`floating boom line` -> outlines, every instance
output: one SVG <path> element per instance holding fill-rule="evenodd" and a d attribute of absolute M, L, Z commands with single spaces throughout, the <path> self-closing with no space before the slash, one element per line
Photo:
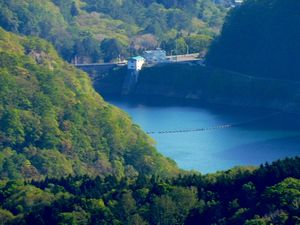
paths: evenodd
<path fill-rule="evenodd" d="M 256 121 L 272 117 L 272 116 L 280 114 L 282 112 L 276 112 L 265 116 L 253 119 L 240 122 L 232 123 L 228 124 L 224 124 L 210 127 L 203 128 L 189 129 L 171 130 L 159 131 L 148 131 L 145 133 L 150 134 L 167 134 L 182 133 L 199 132 L 210 131 L 214 130 L 231 128 L 233 127 L 240 126 L 251 123 L 255 121 Z"/>
<path fill-rule="evenodd" d="M 193 132 L 206 131 L 210 130 L 223 129 L 232 127 L 232 125 L 230 124 L 226 124 L 224 125 L 220 125 L 212 127 L 203 128 L 191 129 L 178 130 L 162 131 L 149 131 L 145 133 L 150 134 L 156 134 L 157 132 L 157 134 L 174 133 L 184 133 Z"/>

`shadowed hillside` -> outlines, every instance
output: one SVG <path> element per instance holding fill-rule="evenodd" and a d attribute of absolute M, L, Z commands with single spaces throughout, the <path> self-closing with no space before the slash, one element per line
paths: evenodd
<path fill-rule="evenodd" d="M 300 59 L 300 13 L 300 2 L 296 0 L 259 0 L 247 0 L 245 3 L 231 11 L 225 22 L 221 35 L 212 45 L 207 58 L 207 63 L 212 66 L 235 71 L 259 77 L 264 77 L 296 80 L 300 81 L 300 69 L 299 65 Z"/>

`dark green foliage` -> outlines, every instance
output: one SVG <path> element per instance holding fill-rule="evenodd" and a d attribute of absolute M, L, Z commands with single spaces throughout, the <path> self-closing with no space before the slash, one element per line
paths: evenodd
<path fill-rule="evenodd" d="M 135 125 L 131 121 L 126 114 L 105 102 L 94 90 L 87 75 L 62 61 L 49 43 L 40 39 L 19 37 L 0 29 L 0 173 L 1 179 L 7 178 L 14 179 L 24 178 L 29 179 L 34 178 L 38 179 L 45 176 L 56 177 L 87 174 L 91 176 L 113 174 L 118 179 L 126 175 L 135 177 L 140 173 L 149 175 L 159 173 L 170 175 L 178 173 L 175 163 L 159 154 L 152 145 L 152 141 Z"/>
<path fill-rule="evenodd" d="M 299 80 L 299 76 L 300 72 L 299 65 L 300 58 L 299 54 L 300 48 L 300 16 L 299 12 L 300 8 L 300 2 L 296 0 L 263 0 L 259 1 L 255 0 L 248 0 L 240 7 L 238 7 L 231 11 L 224 24 L 221 36 L 215 41 L 211 47 L 207 60 L 209 64 L 215 67 L 223 68 L 234 71 L 259 77 L 266 77 L 282 79 Z"/>
<path fill-rule="evenodd" d="M 125 47 L 119 41 L 115 39 L 104 39 L 101 43 L 101 50 L 104 54 L 104 60 L 105 62 L 109 62 L 113 59 L 120 58 L 122 54 L 123 57 L 125 52 Z"/>
<path fill-rule="evenodd" d="M 101 53 L 100 44 L 95 39 L 91 38 L 93 37 L 89 34 L 85 35 L 81 35 L 84 36 L 79 40 L 76 41 L 74 48 L 74 56 L 79 57 L 87 57 L 91 58 L 93 62 L 97 62 L 100 58 L 101 57 Z"/>
<path fill-rule="evenodd" d="M 187 175 L 167 180 L 154 177 L 150 178 L 140 174 L 137 178 L 116 180 L 113 176 L 90 178 L 86 176 L 82 177 L 70 177 L 59 179 L 47 179 L 40 181 L 33 181 L 28 183 L 12 181 L 0 183 L 0 218 L 3 218 L 4 224 L 122 224 L 135 225 L 160 224 L 165 225 L 184 224 L 188 225 L 197 224 L 222 224 L 226 225 L 243 224 L 251 225 L 255 224 L 264 225 L 276 224 L 281 225 L 293 225 L 298 223 L 300 210 L 299 204 L 300 198 L 300 158 L 294 158 L 263 165 L 256 169 L 238 168 L 214 174 L 204 175 Z"/>

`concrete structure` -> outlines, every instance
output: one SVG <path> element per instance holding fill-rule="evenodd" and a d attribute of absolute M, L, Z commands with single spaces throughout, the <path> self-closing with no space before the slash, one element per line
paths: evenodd
<path fill-rule="evenodd" d="M 163 50 L 159 48 L 158 48 L 155 50 L 144 51 L 143 56 L 148 64 L 150 64 L 164 62 L 167 60 L 166 55 L 166 51 Z"/>
<path fill-rule="evenodd" d="M 145 62 L 145 58 L 144 58 L 140 56 L 135 56 L 137 57 L 133 57 L 128 60 L 127 68 L 130 70 L 139 71 L 141 70 L 143 65 Z"/>
<path fill-rule="evenodd" d="M 82 70 L 89 74 L 89 76 L 93 79 L 98 76 L 100 76 L 103 74 L 108 72 L 117 67 L 122 67 L 126 65 L 126 63 L 94 63 L 90 64 L 77 64 L 75 65 L 77 68 Z"/>

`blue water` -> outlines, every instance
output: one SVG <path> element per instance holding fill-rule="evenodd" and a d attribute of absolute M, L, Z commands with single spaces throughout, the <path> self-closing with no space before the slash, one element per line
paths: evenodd
<path fill-rule="evenodd" d="M 180 168 L 190 170 L 197 170 L 203 173 L 209 173 L 228 169 L 235 166 L 246 165 L 259 165 L 267 161 L 270 162 L 282 158 L 300 155 L 300 116 L 292 114 L 285 114 L 268 111 L 264 111 L 223 107 L 197 106 L 175 104 L 164 101 L 158 103 L 144 104 L 137 101 L 106 99 L 109 102 L 127 112 L 137 125 L 138 124 L 143 130 L 151 132 L 185 130 L 192 129 L 207 128 L 227 124 L 236 124 L 232 127 L 223 129 L 218 129 L 194 132 L 170 133 L 155 133 L 150 135 L 156 142 L 156 147 L 162 154 L 175 160 Z"/>

